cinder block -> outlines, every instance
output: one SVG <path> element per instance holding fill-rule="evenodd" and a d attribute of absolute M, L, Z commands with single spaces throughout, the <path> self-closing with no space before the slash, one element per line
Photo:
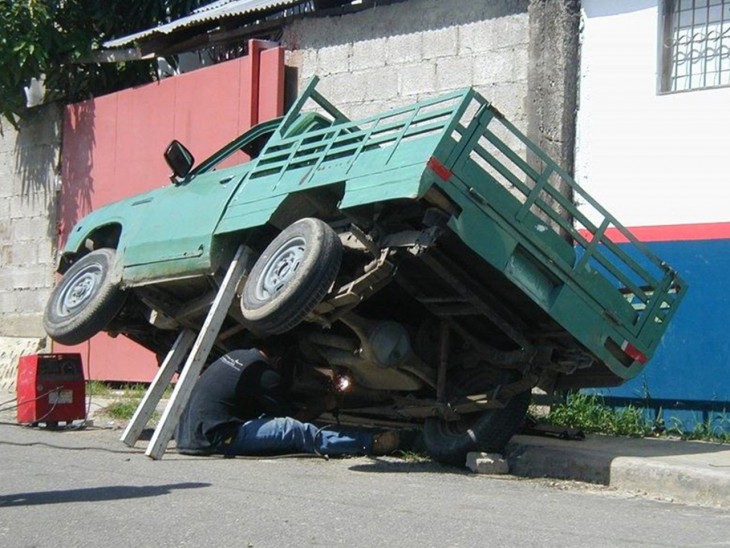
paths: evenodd
<path fill-rule="evenodd" d="M 6 318 L 18 311 L 16 307 L 18 300 L 15 295 L 13 290 L 9 289 L 0 289 L 0 317 Z M 0 332 L 5 333 L 5 321 L 0 323 L 2 327 Z"/>
<path fill-rule="evenodd" d="M 299 80 L 302 85 L 306 84 L 306 83 L 312 75 L 319 74 L 317 60 L 317 50 L 311 49 L 306 49 L 295 52 L 299 54 L 293 61 L 292 64 L 299 67 L 300 70 L 299 75 Z"/>
<path fill-rule="evenodd" d="M 527 47 L 518 46 L 512 49 L 511 76 L 510 80 L 514 82 L 527 82 L 529 69 L 529 51 Z"/>
<path fill-rule="evenodd" d="M 483 53 L 492 51 L 501 47 L 497 42 L 497 36 L 495 29 L 498 20 L 491 19 L 487 21 L 481 21 L 469 24 L 462 25 L 458 27 L 458 54 L 463 55 Z"/>
<path fill-rule="evenodd" d="M 29 212 L 27 217 L 15 218 L 12 219 L 12 237 L 14 242 L 26 242 L 49 238 L 49 229 L 50 219 L 46 217 L 40 217 L 38 211 Z M 31 213 L 35 216 L 30 217 Z"/>
<path fill-rule="evenodd" d="M 13 247 L 10 243 L 6 243 L 0 242 L 0 265 L 3 265 L 4 268 L 13 263 Z"/>
<path fill-rule="evenodd" d="M 370 101 L 385 100 L 398 96 L 398 68 L 388 66 L 372 70 L 362 73 L 366 81 L 367 85 L 366 100 Z"/>
<path fill-rule="evenodd" d="M 400 96 L 413 96 L 423 94 L 431 94 L 435 93 L 437 89 L 436 80 L 436 68 L 435 64 L 429 63 L 420 63 L 420 64 L 404 66 L 398 69 L 398 92 Z"/>
<path fill-rule="evenodd" d="M 7 197 L 0 197 L 0 223 L 5 220 L 10 218 L 11 208 L 11 200 L 9 196 Z"/>
<path fill-rule="evenodd" d="M 21 265 L 15 265 L 12 270 L 13 280 L 13 291 L 18 292 L 37 288 L 38 281 L 37 270 L 28 263 Z M 26 302 L 28 295 L 23 296 L 24 305 L 29 304 Z"/>
<path fill-rule="evenodd" d="M 36 241 L 38 264 L 40 266 L 47 267 L 52 272 L 56 265 L 56 258 L 54 242 L 50 237 L 40 239 Z"/>
<path fill-rule="evenodd" d="M 471 85 L 473 81 L 473 61 L 471 56 L 458 58 L 443 58 L 438 60 L 436 67 L 436 85 L 438 91 L 444 91 L 451 90 Z"/>
<path fill-rule="evenodd" d="M 40 265 L 34 263 L 23 266 L 18 266 L 13 269 L 13 290 L 23 290 L 30 289 L 47 288 L 51 286 L 51 277 L 50 270 L 47 265 Z M 29 304 L 33 301 L 29 301 L 25 304 Z"/>
<path fill-rule="evenodd" d="M 458 27 L 453 26 L 434 30 L 425 31 L 422 36 L 423 54 L 423 59 L 431 59 L 445 57 L 455 57 L 458 53 Z"/>
<path fill-rule="evenodd" d="M 420 62 L 422 59 L 422 34 L 417 32 L 415 33 L 405 34 L 390 36 L 387 38 L 386 51 L 386 64 L 391 65 L 396 65 Z"/>
<path fill-rule="evenodd" d="M 12 291 L 13 287 L 13 274 L 11 268 L 0 268 L 0 291 Z M 0 314 L 2 311 L 0 308 Z"/>
<path fill-rule="evenodd" d="M 497 474 L 501 475 L 508 474 L 509 470 L 508 464 L 501 454 L 478 452 L 471 452 L 467 454 L 466 465 L 473 472 L 485 474 Z"/>
<path fill-rule="evenodd" d="M 15 179 L 14 160 L 9 152 L 4 151 L 0 151 L 0 198 L 9 198 L 16 193 L 15 184 Z M 0 144 L 6 140 L 0 136 Z"/>
<path fill-rule="evenodd" d="M 37 258 L 37 250 L 35 245 L 21 245 L 15 244 L 13 247 L 13 259 L 12 264 L 17 267 L 36 264 Z M 25 280 L 17 280 L 13 287 L 32 287 L 32 285 L 28 285 Z M 23 278 L 25 277 L 16 272 L 16 276 Z M 18 285 L 18 283 L 22 283 L 22 285 Z"/>
<path fill-rule="evenodd" d="M 376 38 L 371 40 L 364 40 L 353 43 L 352 48 L 352 55 L 350 61 L 350 66 L 352 71 L 358 71 L 386 66 L 386 38 Z"/>
<path fill-rule="evenodd" d="M 473 82 L 475 86 L 480 86 L 491 85 L 509 80 L 513 70 L 509 62 L 509 56 L 505 54 L 505 50 L 498 52 L 491 52 L 487 54 L 474 56 L 474 65 Z"/>
<path fill-rule="evenodd" d="M 378 114 L 403 106 L 411 104 L 416 99 L 410 98 L 390 98 L 385 100 L 371 101 L 365 103 L 353 104 L 347 105 L 347 111 L 353 120 Z"/>
<path fill-rule="evenodd" d="M 51 206 L 53 193 L 44 189 L 40 188 L 33 194 L 16 194 L 10 197 L 10 218 L 15 219 L 24 219 L 36 217 L 46 217 Z M 35 179 L 40 182 L 40 179 Z"/>
<path fill-rule="evenodd" d="M 12 220 L 7 217 L 3 218 L 0 218 L 0 245 L 7 244 L 11 244 L 13 240 L 12 239 Z"/>
<path fill-rule="evenodd" d="M 496 24 L 494 28 L 494 38 L 498 47 L 505 48 L 522 45 L 526 46 L 529 42 L 529 17 L 526 13 L 506 16 L 495 20 Z"/>
<path fill-rule="evenodd" d="M 526 131 L 526 125 L 524 122 L 526 114 L 525 105 L 528 90 L 526 82 L 506 82 L 494 86 L 491 100 L 504 115 L 508 119 L 517 127 L 522 131 Z"/>
<path fill-rule="evenodd" d="M 321 76 L 332 74 L 347 73 L 350 67 L 349 64 L 351 46 L 348 42 L 347 44 L 324 47 L 320 49 L 317 54 L 318 65 L 318 71 Z"/>
<path fill-rule="evenodd" d="M 38 315 L 42 316 L 43 312 L 45 308 L 51 293 L 53 286 L 44 286 L 34 291 L 33 292 L 32 305 L 29 311 L 35 311 Z"/>
<path fill-rule="evenodd" d="M 347 103 L 355 103 L 365 100 L 368 83 L 367 76 L 367 72 L 362 72 L 358 73 L 354 73 L 334 74 L 322 79 L 324 86 L 321 92 L 336 105 L 341 105 Z"/>

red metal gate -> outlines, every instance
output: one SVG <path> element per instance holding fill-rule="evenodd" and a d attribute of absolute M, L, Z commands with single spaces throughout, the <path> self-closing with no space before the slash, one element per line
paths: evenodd
<path fill-rule="evenodd" d="M 161 154 L 173 137 L 185 143 L 197 159 L 203 159 L 231 139 L 257 123 L 281 115 L 283 111 L 284 67 L 284 49 L 279 47 L 267 48 L 266 42 L 250 41 L 247 56 L 136 88 L 126 90 L 68 106 L 64 117 L 62 159 L 62 184 L 58 200 L 58 236 L 61 247 L 75 222 L 94 209 L 114 201 L 165 184 L 170 173 Z M 123 337 L 115 338 L 102 334 L 85 343 L 71 347 L 54 344 L 55 352 L 80 352 L 84 358 L 87 379 L 139 382 L 152 380 L 158 362 L 152 353 Z"/>

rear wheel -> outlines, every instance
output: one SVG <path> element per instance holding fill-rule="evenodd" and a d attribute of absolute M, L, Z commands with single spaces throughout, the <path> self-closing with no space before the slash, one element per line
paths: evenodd
<path fill-rule="evenodd" d="M 111 272 L 116 256 L 116 250 L 109 248 L 104 248 L 92 252 L 79 259 L 64 275 L 52 292 L 44 313 L 44 328 L 51 338 L 60 343 L 68 345 L 78 344 L 90 338 L 105 328 L 122 308 L 126 295 L 111 279 Z"/>
<path fill-rule="evenodd" d="M 333 283 L 339 270 L 342 254 L 342 248 L 338 237 L 332 228 L 322 221 L 314 218 L 305 218 L 294 223 L 281 232 L 267 247 L 254 265 L 244 287 L 240 303 L 243 316 L 252 328 L 263 333 L 276 334 L 288 331 L 300 323 L 326 295 Z"/>
<path fill-rule="evenodd" d="M 503 408 L 492 409 L 477 413 L 464 414 L 459 420 L 451 421 L 435 418 L 427 419 L 424 428 L 424 441 L 428 452 L 435 460 L 454 465 L 465 465 L 467 453 L 475 451 L 492 452 L 502 452 L 510 439 L 519 429 L 523 422 L 531 400 L 531 392 L 528 390 L 515 395 L 507 401 Z M 462 394 L 482 392 L 494 386 L 480 389 L 461 390 Z"/>

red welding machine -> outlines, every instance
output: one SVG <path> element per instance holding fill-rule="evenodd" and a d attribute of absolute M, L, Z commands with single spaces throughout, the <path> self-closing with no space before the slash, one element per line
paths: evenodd
<path fill-rule="evenodd" d="M 64 354 L 35 354 L 21 357 L 18 364 L 17 393 L 17 419 L 19 423 L 45 423 L 53 426 L 59 422 L 69 422 L 85 418 L 85 384 L 81 358 L 80 354 L 74 353 Z"/>

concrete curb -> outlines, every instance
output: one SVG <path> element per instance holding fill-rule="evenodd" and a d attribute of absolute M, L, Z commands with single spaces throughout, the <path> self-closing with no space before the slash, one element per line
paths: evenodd
<path fill-rule="evenodd" d="M 717 444 L 658 439 L 639 439 L 590 436 L 584 441 L 569 441 L 528 436 L 514 436 L 505 453 L 512 474 L 523 477 L 546 477 L 602 484 L 622 491 L 637 492 L 656 498 L 695 505 L 730 508 L 730 447 Z"/>

